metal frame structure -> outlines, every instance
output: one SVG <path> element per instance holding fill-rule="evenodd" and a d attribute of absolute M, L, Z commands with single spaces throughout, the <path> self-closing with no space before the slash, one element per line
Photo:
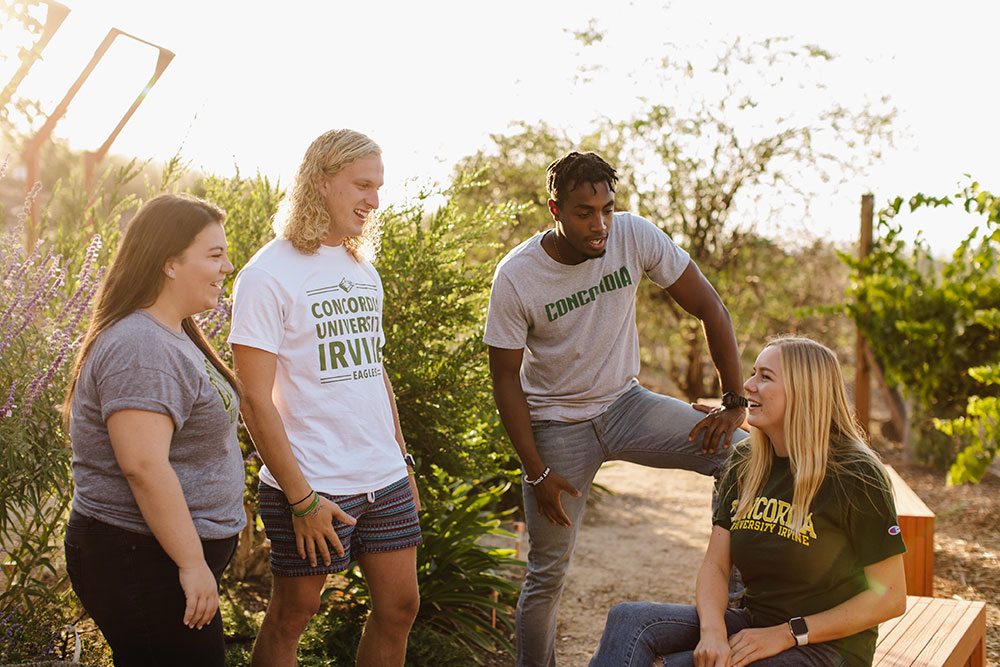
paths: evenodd
<path fill-rule="evenodd" d="M 167 49 L 115 28 L 111 28 L 91 59 L 46 122 L 24 147 L 22 155 L 27 171 L 25 182 L 26 192 L 30 191 L 39 177 L 39 155 L 41 147 L 50 136 L 59 120 L 64 116 L 70 103 L 117 37 L 122 36 L 153 47 L 158 50 L 159 54 L 153 75 L 140 92 L 131 106 L 105 141 L 95 152 L 85 152 L 85 170 L 84 183 L 89 187 L 95 165 L 104 157 L 119 134 L 173 58 L 175 54 Z M 40 206 L 37 197 L 32 201 L 29 222 L 26 231 L 26 244 L 29 249 L 33 247 L 35 240 L 35 228 L 39 219 Z"/>

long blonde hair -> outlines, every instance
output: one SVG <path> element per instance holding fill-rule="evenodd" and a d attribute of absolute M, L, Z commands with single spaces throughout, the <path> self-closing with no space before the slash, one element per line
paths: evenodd
<path fill-rule="evenodd" d="M 314 254 L 329 234 L 331 220 L 319 187 L 321 177 L 334 175 L 350 164 L 372 155 L 381 155 L 381 148 L 366 135 L 348 128 L 329 131 L 319 136 L 307 149 L 292 186 L 282 199 L 273 220 L 275 234 L 289 241 L 300 253 Z M 380 249 L 381 235 L 381 221 L 373 211 L 368 217 L 360 236 L 345 238 L 343 244 L 355 259 L 373 260 Z"/>
<path fill-rule="evenodd" d="M 73 396 L 81 370 L 94 342 L 103 331 L 133 312 L 153 305 L 163 288 L 165 279 L 163 268 L 168 259 L 180 257 L 201 231 L 211 223 L 224 223 L 226 212 L 214 204 L 191 195 L 167 193 L 155 196 L 142 205 L 127 227 L 116 255 L 98 291 L 89 325 L 75 359 L 63 408 L 64 419 L 68 424 Z M 182 330 L 240 396 L 241 386 L 232 370 L 225 365 L 191 316 L 182 319 Z"/>
<path fill-rule="evenodd" d="M 834 352 L 818 342 L 803 337 L 780 337 L 769 341 L 767 347 L 775 347 L 779 352 L 784 385 L 786 407 L 783 421 L 785 441 L 794 481 L 794 487 L 788 527 L 797 535 L 806 525 L 811 505 L 828 475 L 840 481 L 844 475 L 856 477 L 888 494 L 890 486 L 886 472 L 859 425 L 847 400 L 841 368 Z M 759 429 L 751 426 L 748 455 L 733 458 L 732 464 L 736 469 L 739 494 L 735 518 L 744 518 L 750 511 L 770 472 L 774 454 L 770 439 Z M 871 465 L 856 466 L 860 461 Z"/>

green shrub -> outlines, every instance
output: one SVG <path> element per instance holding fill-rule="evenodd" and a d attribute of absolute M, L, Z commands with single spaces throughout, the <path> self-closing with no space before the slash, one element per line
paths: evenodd
<path fill-rule="evenodd" d="M 854 271 L 846 308 L 873 349 L 891 386 L 902 382 L 908 395 L 919 405 L 922 414 L 915 415 L 919 437 L 915 451 L 917 458 L 944 468 L 960 449 L 971 444 L 956 437 L 976 437 L 960 423 L 952 421 L 971 408 L 973 416 L 990 402 L 969 402 L 974 395 L 986 399 L 1000 395 L 1000 385 L 982 382 L 965 369 L 992 365 L 1000 362 L 1000 339 L 996 314 L 1000 292 L 1000 199 L 980 188 L 979 183 L 972 183 L 952 197 L 934 197 L 918 194 L 907 201 L 897 198 L 878 214 L 878 233 L 869 256 L 863 262 L 845 254 L 841 257 Z M 900 237 L 903 228 L 896 218 L 906 203 L 910 211 L 959 205 L 968 213 L 984 217 L 983 224 L 972 230 L 948 259 L 939 262 L 920 239 L 909 248 Z M 996 446 L 995 437 L 991 444 L 984 440 L 976 452 L 961 456 L 952 469 L 953 481 L 977 479 Z M 943 430 L 935 430 L 933 424 L 955 424 Z"/>

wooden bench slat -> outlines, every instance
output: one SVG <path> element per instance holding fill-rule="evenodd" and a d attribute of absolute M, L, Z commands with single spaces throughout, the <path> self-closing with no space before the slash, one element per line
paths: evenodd
<path fill-rule="evenodd" d="M 946 629 L 956 627 L 962 615 L 962 609 L 954 605 L 932 605 L 933 613 L 924 612 L 924 616 L 930 616 L 929 620 L 912 639 L 907 648 L 907 665 L 917 665 L 943 647 L 947 648 L 949 655 L 954 648 L 953 636 Z M 930 660 L 925 664 L 935 664 L 935 660 Z"/>
<path fill-rule="evenodd" d="M 909 596 L 907 600 L 907 610 L 902 616 L 880 625 L 874 663 L 875 667 L 984 667 L 985 655 L 985 603 L 923 597 Z"/>
<path fill-rule="evenodd" d="M 876 660 L 875 664 L 886 667 L 906 664 L 901 661 L 900 655 L 905 654 L 905 646 L 902 651 L 897 649 L 897 644 L 906 641 L 907 634 L 919 629 L 927 620 L 921 620 L 924 614 L 930 607 L 930 598 L 911 598 L 907 597 L 907 611 L 900 617 L 895 619 L 895 623 L 891 630 L 883 635 L 881 626 L 879 630 L 879 637 L 876 644 Z"/>
<path fill-rule="evenodd" d="M 976 659 L 977 648 L 981 654 L 985 649 L 984 641 L 985 637 L 985 603 L 974 603 L 962 609 L 954 626 L 955 630 L 947 637 L 947 642 L 943 641 L 934 647 L 933 651 L 928 654 L 930 664 L 940 664 L 946 667 L 961 667 L 970 663 L 978 667 L 983 666 L 983 658 Z"/>

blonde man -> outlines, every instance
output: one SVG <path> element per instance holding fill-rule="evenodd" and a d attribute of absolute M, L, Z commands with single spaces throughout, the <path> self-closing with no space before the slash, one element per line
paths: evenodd
<path fill-rule="evenodd" d="M 393 392 L 381 360 L 383 285 L 370 260 L 379 247 L 380 230 L 372 213 L 379 207 L 378 192 L 384 181 L 380 148 L 369 137 L 351 130 L 332 130 L 318 137 L 307 151 L 293 185 L 275 216 L 276 238 L 256 253 L 236 278 L 231 340 L 236 372 L 246 391 L 241 413 L 264 464 L 260 473 L 260 511 L 271 546 L 272 596 L 254 648 L 253 665 L 272 667 L 295 665 L 298 639 L 317 610 L 327 575 L 345 570 L 356 559 L 369 583 L 373 607 L 358 648 L 357 665 L 403 665 L 408 633 L 419 607 L 415 551 L 421 540 L 417 515 L 419 500 L 398 420 Z"/>

